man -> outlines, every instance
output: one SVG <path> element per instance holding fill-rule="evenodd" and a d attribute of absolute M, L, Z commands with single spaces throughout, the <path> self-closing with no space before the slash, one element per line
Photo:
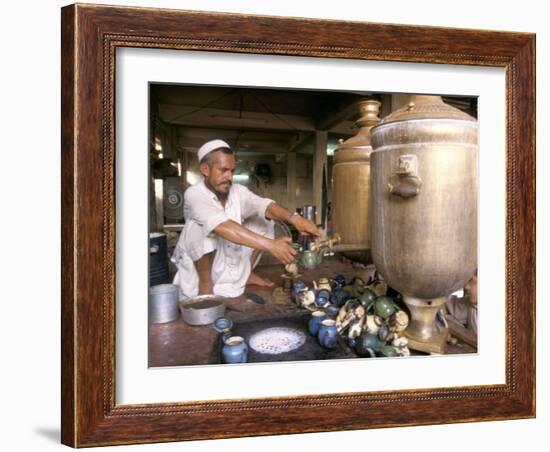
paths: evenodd
<path fill-rule="evenodd" d="M 464 288 L 464 296 L 460 298 L 452 295 L 446 304 L 446 311 L 459 322 L 467 328 L 477 334 L 478 328 L 478 323 L 477 319 L 478 315 L 477 296 L 477 268 L 473 275 Z"/>
<path fill-rule="evenodd" d="M 228 144 L 221 140 L 211 140 L 198 149 L 199 167 L 204 180 L 187 189 L 184 198 L 184 211 L 185 225 L 180 236 L 172 259 L 178 270 L 173 283 L 180 286 L 180 298 L 189 298 L 204 294 L 213 294 L 234 297 L 241 295 L 247 283 L 268 286 L 274 284 L 251 272 L 262 251 L 268 251 L 284 264 L 293 262 L 296 251 L 290 245 L 291 238 L 286 237 L 273 239 L 273 228 L 271 220 L 282 220 L 294 225 L 299 232 L 319 236 L 319 232 L 313 223 L 268 199 L 259 197 L 242 185 L 231 183 L 236 165 L 235 156 Z"/>

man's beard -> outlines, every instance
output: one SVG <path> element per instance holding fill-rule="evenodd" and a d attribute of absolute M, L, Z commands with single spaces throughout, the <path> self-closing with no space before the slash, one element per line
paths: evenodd
<path fill-rule="evenodd" d="M 217 196 L 220 201 L 225 201 L 227 200 L 229 195 L 229 191 L 224 193 L 225 192 L 221 192 L 215 191 L 216 196 Z"/>
<path fill-rule="evenodd" d="M 229 190 L 227 192 L 223 192 L 217 191 L 206 179 L 205 182 L 207 186 L 210 190 L 214 192 L 220 201 L 226 201 L 228 198 L 232 183 L 232 181 L 228 182 L 229 186 Z"/>

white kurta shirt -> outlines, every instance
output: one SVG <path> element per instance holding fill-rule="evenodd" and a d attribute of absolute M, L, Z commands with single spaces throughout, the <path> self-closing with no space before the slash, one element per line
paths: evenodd
<path fill-rule="evenodd" d="M 185 223 L 172 258 L 178 269 L 173 283 L 180 287 L 180 299 L 192 298 L 198 295 L 198 276 L 193 262 L 215 250 L 216 254 L 212 269 L 213 292 L 217 295 L 235 297 L 242 294 L 251 271 L 251 264 L 250 260 L 253 249 L 227 241 L 215 235 L 213 231 L 218 225 L 228 220 L 232 220 L 262 235 L 273 236 L 273 222 L 265 219 L 266 209 L 273 200 L 259 197 L 243 185 L 233 184 L 224 207 L 214 193 L 202 181 L 187 189 L 184 196 L 184 213 Z"/>

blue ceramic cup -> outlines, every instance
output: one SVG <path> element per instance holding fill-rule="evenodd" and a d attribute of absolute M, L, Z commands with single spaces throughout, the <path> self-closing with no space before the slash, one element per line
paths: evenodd
<path fill-rule="evenodd" d="M 243 338 L 239 336 L 232 336 L 224 340 L 224 345 L 222 351 L 223 361 L 228 364 L 243 363 L 247 362 L 248 348 Z"/>
<path fill-rule="evenodd" d="M 318 333 L 321 322 L 326 318 L 326 316 L 325 312 L 321 311 L 314 311 L 308 323 L 308 328 L 311 335 L 316 337 Z"/>
<path fill-rule="evenodd" d="M 331 349 L 336 348 L 337 344 L 337 335 L 336 324 L 335 320 L 330 319 L 326 319 L 321 322 L 318 334 L 318 340 L 321 346 Z"/>

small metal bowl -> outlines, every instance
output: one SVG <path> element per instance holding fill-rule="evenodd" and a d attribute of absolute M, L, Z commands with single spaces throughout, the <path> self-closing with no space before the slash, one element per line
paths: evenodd
<path fill-rule="evenodd" d="M 190 325 L 206 325 L 211 324 L 217 319 L 224 316 L 226 308 L 226 298 L 221 296 L 211 295 L 202 295 L 191 299 L 179 301 L 179 307 L 183 320 Z"/>

